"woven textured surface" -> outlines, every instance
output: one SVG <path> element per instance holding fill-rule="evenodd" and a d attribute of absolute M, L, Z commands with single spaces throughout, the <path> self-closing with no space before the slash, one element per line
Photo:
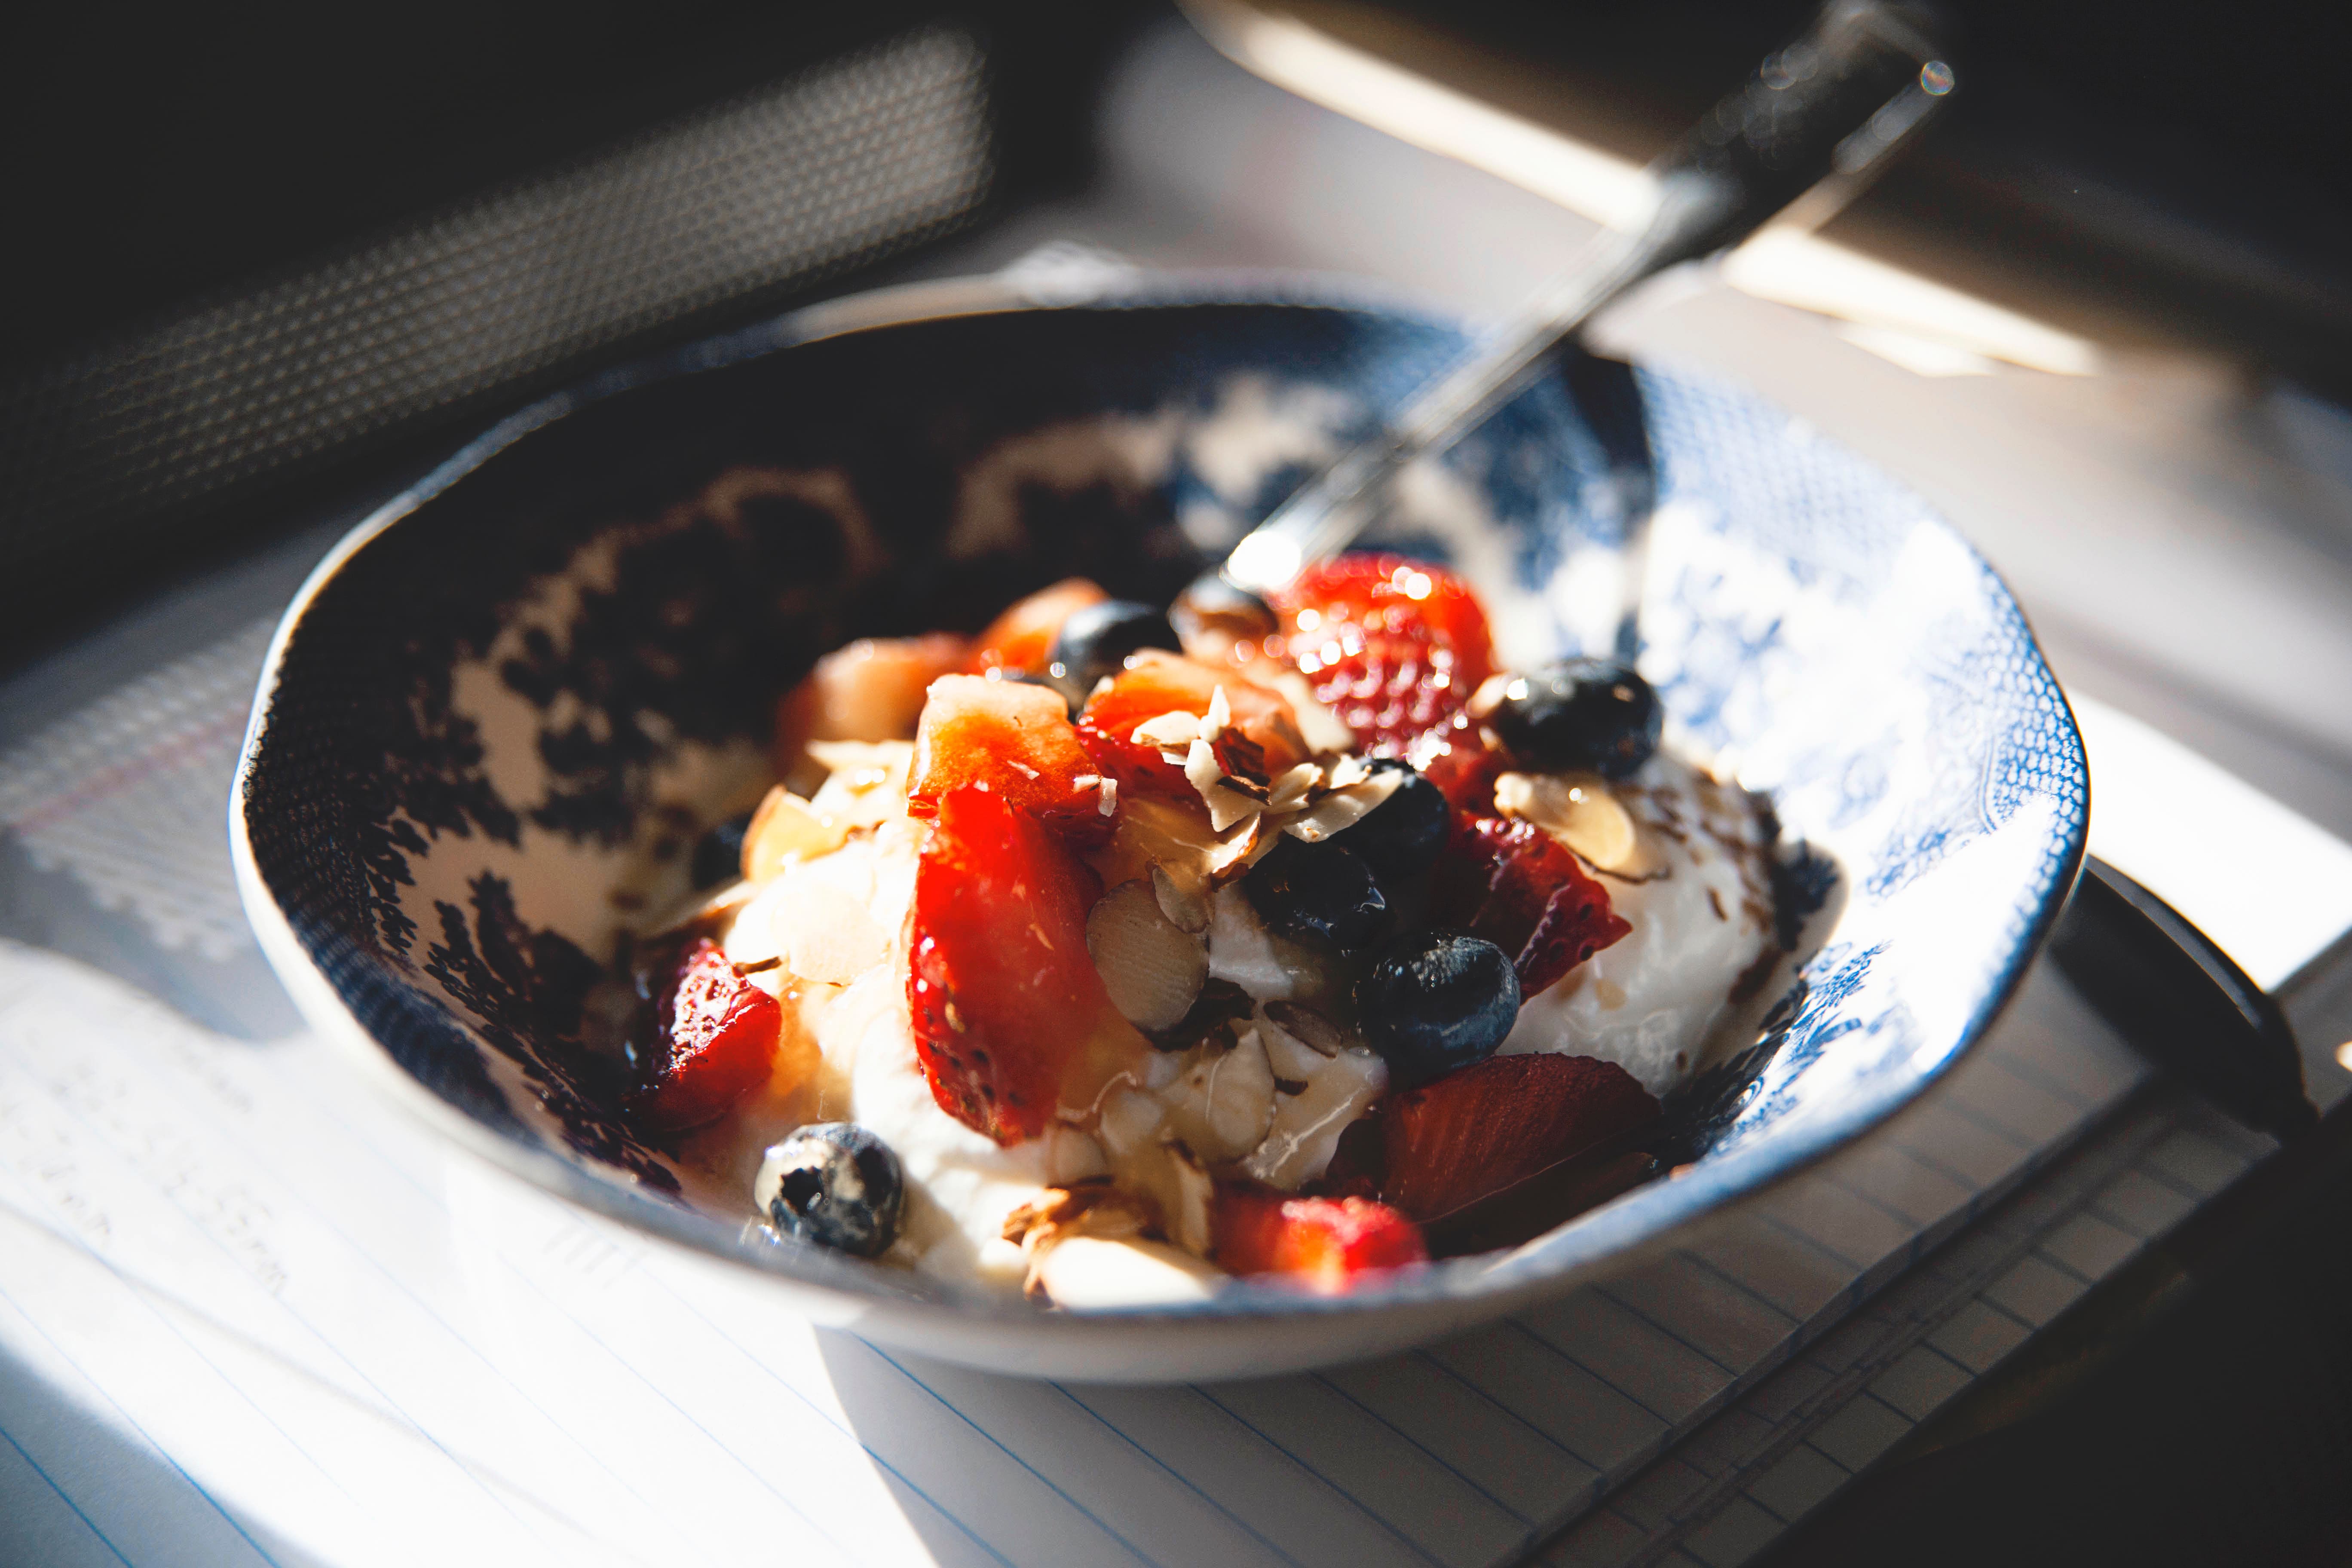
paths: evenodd
<path fill-rule="evenodd" d="M 141 524 L 257 479 L 394 432 L 435 412 L 543 378 L 604 347 L 729 302 L 803 287 L 949 229 L 975 212 L 991 186 L 992 159 L 983 51 L 965 32 L 934 26 L 835 61 L 765 91 L 704 112 L 548 177 L 496 193 L 254 291 L 0 382 L 0 567 L 29 563 L 133 533 Z"/>

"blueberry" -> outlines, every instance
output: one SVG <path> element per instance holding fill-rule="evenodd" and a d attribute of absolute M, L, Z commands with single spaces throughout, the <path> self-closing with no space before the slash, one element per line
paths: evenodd
<path fill-rule="evenodd" d="M 1333 841 L 1309 845 L 1286 836 L 1247 873 L 1243 885 L 1270 930 L 1286 936 L 1318 936 L 1343 949 L 1360 947 L 1372 939 L 1386 921 L 1389 907 L 1368 863 Z"/>
<path fill-rule="evenodd" d="M 748 814 L 713 826 L 694 846 L 690 869 L 694 888 L 698 890 L 740 878 L 742 842 L 751 819 Z"/>
<path fill-rule="evenodd" d="M 1139 602 L 1109 600 L 1081 607 L 1066 618 L 1048 653 L 1048 672 L 1055 683 L 1083 698 L 1102 678 L 1118 674 L 1129 656 L 1145 647 L 1176 650 L 1181 645 L 1165 611 Z"/>
<path fill-rule="evenodd" d="M 854 1123 L 834 1122 L 804 1126 L 768 1150 L 754 1186 L 754 1196 L 772 1226 L 782 1235 L 863 1257 L 876 1257 L 887 1249 L 897 1236 L 904 1204 L 904 1175 L 898 1157 L 874 1132 Z"/>
<path fill-rule="evenodd" d="M 1407 763 L 1394 759 L 1378 759 L 1371 765 L 1375 773 L 1395 771 L 1405 775 L 1389 797 L 1367 816 L 1342 831 L 1341 844 L 1367 863 L 1378 879 L 1390 885 L 1427 869 L 1435 860 L 1454 826 L 1454 811 L 1441 790 Z"/>
<path fill-rule="evenodd" d="M 1389 944 L 1360 987 L 1359 1001 L 1367 1039 L 1390 1065 L 1391 1087 L 1401 1088 L 1424 1082 L 1490 1057 L 1511 1030 L 1520 1006 L 1520 986 L 1511 959 L 1493 943 L 1464 933 L 1430 930 L 1405 934 Z"/>
<path fill-rule="evenodd" d="M 1486 721 L 1515 759 L 1545 771 L 1583 769 L 1614 779 L 1628 777 L 1650 758 L 1659 742 L 1664 716 L 1654 689 L 1631 666 L 1612 660 L 1579 658 L 1555 663 L 1511 679 L 1498 705 Z"/>

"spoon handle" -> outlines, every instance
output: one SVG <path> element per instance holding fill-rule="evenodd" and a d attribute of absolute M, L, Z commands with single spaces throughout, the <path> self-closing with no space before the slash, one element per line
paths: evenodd
<path fill-rule="evenodd" d="M 1374 496 L 1398 470 L 1423 454 L 1449 446 L 1517 391 L 1561 343 L 1625 290 L 1663 269 L 1733 245 L 1807 193 L 1821 189 L 1820 217 L 1850 197 L 1934 110 L 1954 85 L 1952 73 L 1909 16 L 1876 0 L 1832 0 L 1807 34 L 1766 58 L 1749 83 L 1720 102 L 1649 169 L 1655 201 L 1639 227 L 1605 229 L 1480 346 L 1422 388 L 1380 434 L 1352 449 L 1283 502 L 1234 548 L 1220 570 L 1227 584 L 1261 595 L 1286 585 L 1306 563 L 1339 552 L 1370 521 Z"/>

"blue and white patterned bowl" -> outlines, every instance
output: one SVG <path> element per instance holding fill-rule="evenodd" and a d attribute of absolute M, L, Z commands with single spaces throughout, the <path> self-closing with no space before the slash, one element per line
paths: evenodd
<path fill-rule="evenodd" d="M 975 625 L 1023 590 L 1078 572 L 1134 597 L 1165 596 L 1342 441 L 1464 346 L 1457 328 L 1341 288 L 1225 281 L 1149 283 L 1042 306 L 995 279 L 848 299 L 599 380 L 509 419 L 359 529 L 324 562 L 287 613 L 264 675 L 231 812 L 242 889 L 262 945 L 310 1018 L 446 1131 L 518 1173 L 605 1214 L 771 1274 L 793 1310 L 917 1351 L 1024 1373 L 1144 1381 L 1268 1373 L 1370 1355 L 1489 1319 L 1628 1260 L 1679 1226 L 1813 1160 L 1901 1107 L 1983 1031 L 2027 965 L 2078 865 L 2087 814 L 2086 767 L 2070 714 L 2014 604 L 1982 560 L 1912 494 L 1748 395 L 1680 373 L 1642 372 L 1661 499 L 1648 570 L 1643 662 L 1681 729 L 1717 754 L 1843 878 L 1833 921 L 1754 1045 L 1707 1076 L 1680 1108 L 1696 1158 L 1683 1179 L 1642 1187 L 1507 1256 L 1462 1259 L 1338 1300 L 1239 1285 L 1205 1306 L 1104 1314 L 1045 1314 L 852 1260 L 746 1244 L 737 1226 L 685 1209 L 659 1154 L 627 1133 L 577 1047 L 583 995 L 625 925 L 683 884 L 681 847 L 757 796 L 771 701 L 820 653 L 854 636 Z M 1446 459 L 1407 477 L 1388 542 L 1453 562 L 1489 596 L 1506 653 L 1522 661 L 1591 641 L 1606 614 L 1616 509 L 1602 451 L 1557 384 L 1537 385 Z"/>

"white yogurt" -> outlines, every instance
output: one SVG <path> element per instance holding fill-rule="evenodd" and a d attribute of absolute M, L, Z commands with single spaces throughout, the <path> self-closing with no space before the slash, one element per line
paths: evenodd
<path fill-rule="evenodd" d="M 1622 875 L 1599 874 L 1617 911 L 1633 928 L 1624 937 L 1525 1004 L 1502 1052 L 1550 1052 L 1597 1057 L 1621 1064 L 1655 1096 L 1685 1081 L 1699 1065 L 1710 1032 L 1735 1005 L 1731 992 L 1773 943 L 1773 918 L 1761 818 L 1755 799 L 1663 748 L 1634 776 L 1613 791 L 1635 821 L 1640 847 Z"/>

